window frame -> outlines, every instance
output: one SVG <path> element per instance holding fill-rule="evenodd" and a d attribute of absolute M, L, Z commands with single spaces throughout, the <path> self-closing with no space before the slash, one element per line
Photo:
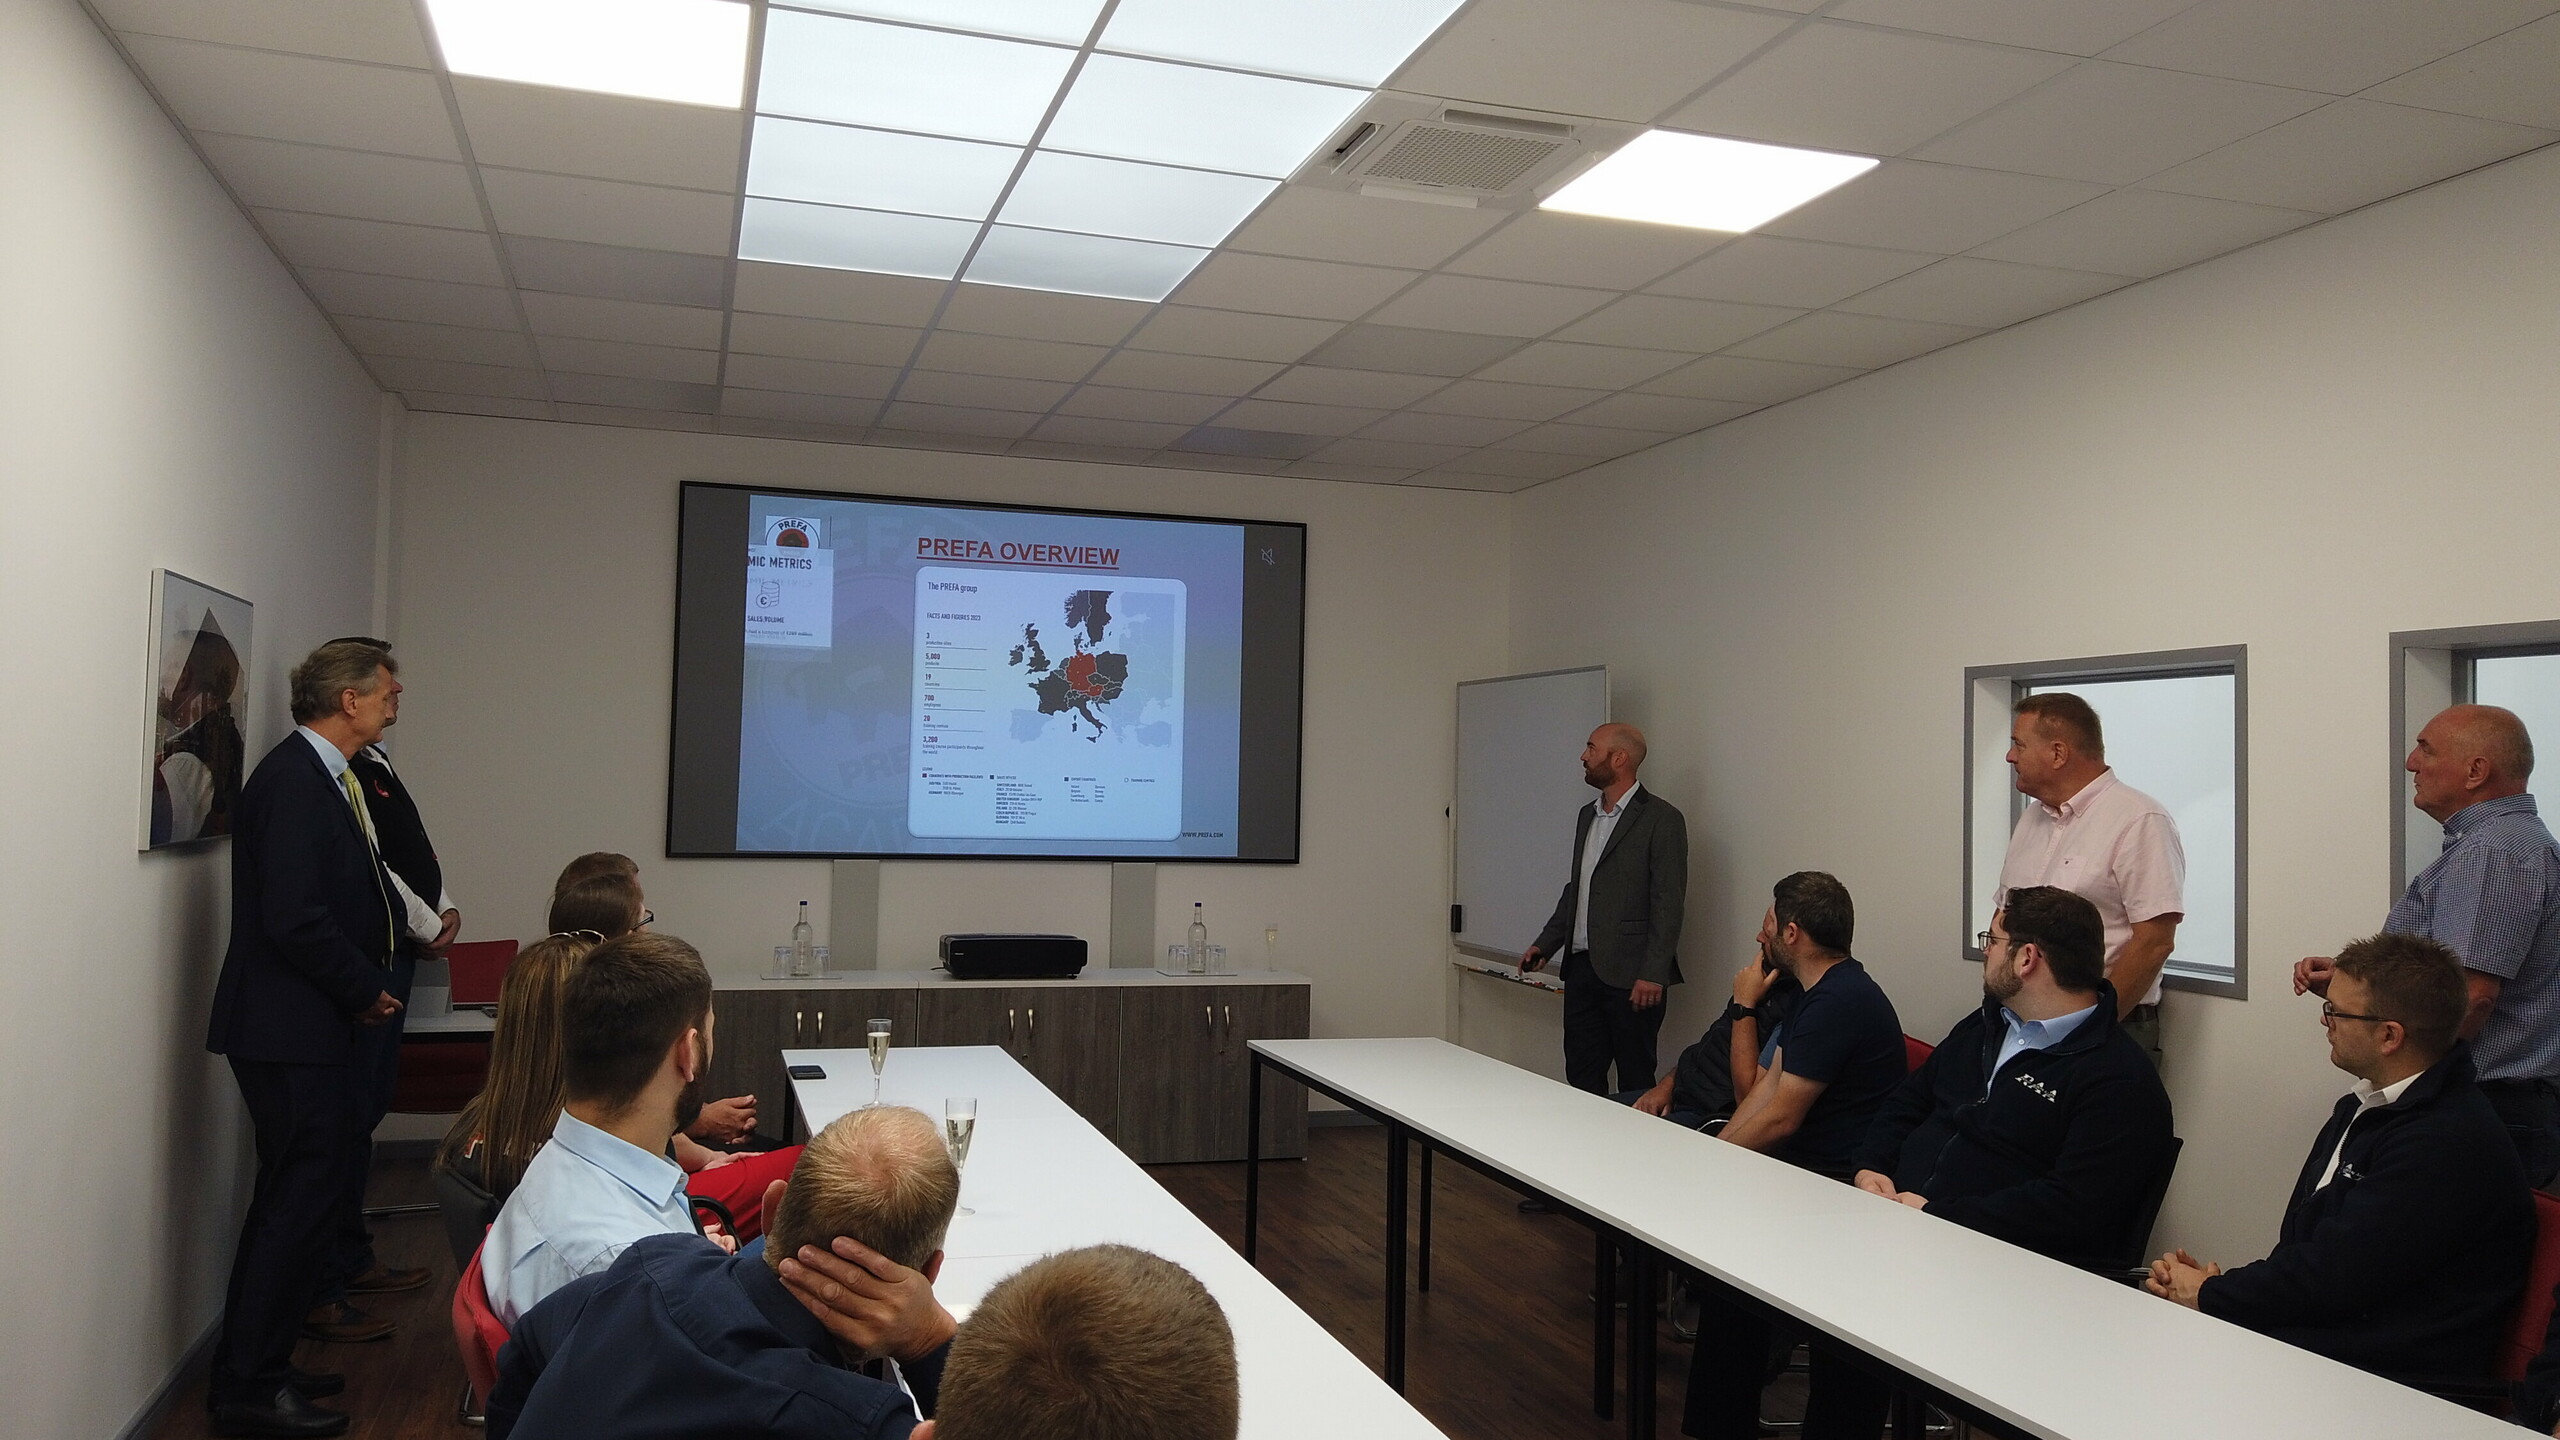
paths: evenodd
<path fill-rule="evenodd" d="M 2560 619 L 2397 632 L 2389 636 L 2391 749 L 2388 756 L 2387 801 L 2392 848 L 2388 890 L 2383 913 L 2398 902 L 2412 878 L 2441 848 L 2441 827 L 2411 803 L 2404 762 L 2425 722 L 2450 704 L 2469 702 L 2474 693 L 2474 661 L 2560 653 Z"/>
<path fill-rule="evenodd" d="M 1989 874 L 1981 874 L 1987 847 L 1977 821 L 1978 806 L 2006 766 L 1983 767 L 1978 762 L 1994 732 L 2005 752 L 2010 710 L 2028 687 L 2066 687 L 2072 684 L 2230 675 L 2233 679 L 2234 809 L 2233 952 L 2229 977 L 2179 968 L 2174 951 L 2162 978 L 2162 987 L 2244 1001 L 2248 998 L 2248 877 L 2249 807 L 2247 646 L 2243 644 L 1969 667 L 1964 670 L 1962 848 L 1959 951 L 1968 962 L 1979 964 L 1985 956 L 1974 944 L 1973 906 L 1979 874 L 1985 898 L 2026 798 L 2005 784 L 2007 824 L 1999 830 L 1998 850 L 1988 856 Z M 2554 622 L 2552 639 L 2560 646 L 2560 622 Z"/>

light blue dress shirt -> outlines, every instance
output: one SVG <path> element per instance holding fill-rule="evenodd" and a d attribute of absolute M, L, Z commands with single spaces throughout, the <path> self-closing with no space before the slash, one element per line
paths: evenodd
<path fill-rule="evenodd" d="M 2023 1051 L 2048 1049 L 2063 1042 L 2094 1014 L 2097 1007 L 2093 1005 L 2046 1021 L 2025 1020 L 2004 1006 L 2001 1012 L 2005 1027 L 2004 1037 L 1984 1093 L 1989 1094 L 1989 1083 L 2010 1060 Z"/>
<path fill-rule="evenodd" d="M 564 1111 L 557 1121 L 550 1141 L 538 1151 L 486 1237 L 481 1256 L 483 1280 L 494 1312 L 512 1329 L 517 1317 L 574 1279 L 607 1269 L 626 1247 L 649 1234 L 694 1232 L 684 1171 L 666 1156 L 645 1151 Z"/>

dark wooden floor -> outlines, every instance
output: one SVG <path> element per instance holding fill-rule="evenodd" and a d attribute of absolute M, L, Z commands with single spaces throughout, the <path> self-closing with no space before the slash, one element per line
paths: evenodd
<path fill-rule="evenodd" d="M 1434 1288 L 1410 1299 L 1407 1397 L 1454 1440 L 1597 1440 L 1624 1435 L 1623 1422 L 1597 1419 L 1590 1405 L 1591 1239 L 1569 1218 L 1518 1214 L 1515 1194 L 1445 1159 L 1436 1168 Z M 1274 1283 L 1375 1370 L 1382 1354 L 1385 1138 L 1381 1128 L 1314 1129 L 1308 1159 L 1263 1167 L 1262 1269 Z M 356 1417 L 353 1440 L 464 1440 L 479 1433 L 456 1424 L 453 1407 L 463 1379 L 447 1317 L 456 1268 L 434 1216 L 377 1221 L 377 1244 L 387 1264 L 429 1266 L 437 1278 L 423 1291 L 364 1302 L 401 1327 L 389 1340 L 359 1345 L 304 1344 L 296 1363 L 346 1373 L 349 1391 L 334 1402 Z M 1152 1175 L 1233 1244 L 1241 1241 L 1243 1165 L 1151 1166 Z M 191 1440 L 208 1435 L 200 1358 L 149 1435 L 156 1440 Z M 1662 1329 L 1658 1434 L 1675 1437 L 1689 1351 Z M 430 1199 L 422 1161 L 386 1161 L 376 1168 L 376 1204 Z"/>

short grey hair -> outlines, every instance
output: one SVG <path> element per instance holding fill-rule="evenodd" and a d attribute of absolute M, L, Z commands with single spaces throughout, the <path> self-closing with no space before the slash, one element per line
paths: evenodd
<path fill-rule="evenodd" d="M 290 673 L 291 716 L 298 725 L 339 712 L 341 696 L 349 690 L 368 697 L 379 690 L 382 672 L 398 673 L 398 665 L 387 649 L 355 640 L 335 640 L 318 647 Z"/>

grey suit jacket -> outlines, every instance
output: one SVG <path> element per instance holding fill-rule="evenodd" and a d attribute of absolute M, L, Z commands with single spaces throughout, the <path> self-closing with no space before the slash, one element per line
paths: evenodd
<path fill-rule="evenodd" d="M 1687 855 L 1685 820 L 1678 809 L 1643 785 L 1633 792 L 1593 872 L 1589 920 L 1591 964 L 1599 979 L 1622 990 L 1640 979 L 1667 986 L 1682 981 L 1676 954 L 1684 913 Z M 1586 840 L 1596 815 L 1596 801 L 1579 810 L 1571 871 L 1555 912 L 1534 943 L 1542 955 L 1561 958 L 1571 941 Z"/>

